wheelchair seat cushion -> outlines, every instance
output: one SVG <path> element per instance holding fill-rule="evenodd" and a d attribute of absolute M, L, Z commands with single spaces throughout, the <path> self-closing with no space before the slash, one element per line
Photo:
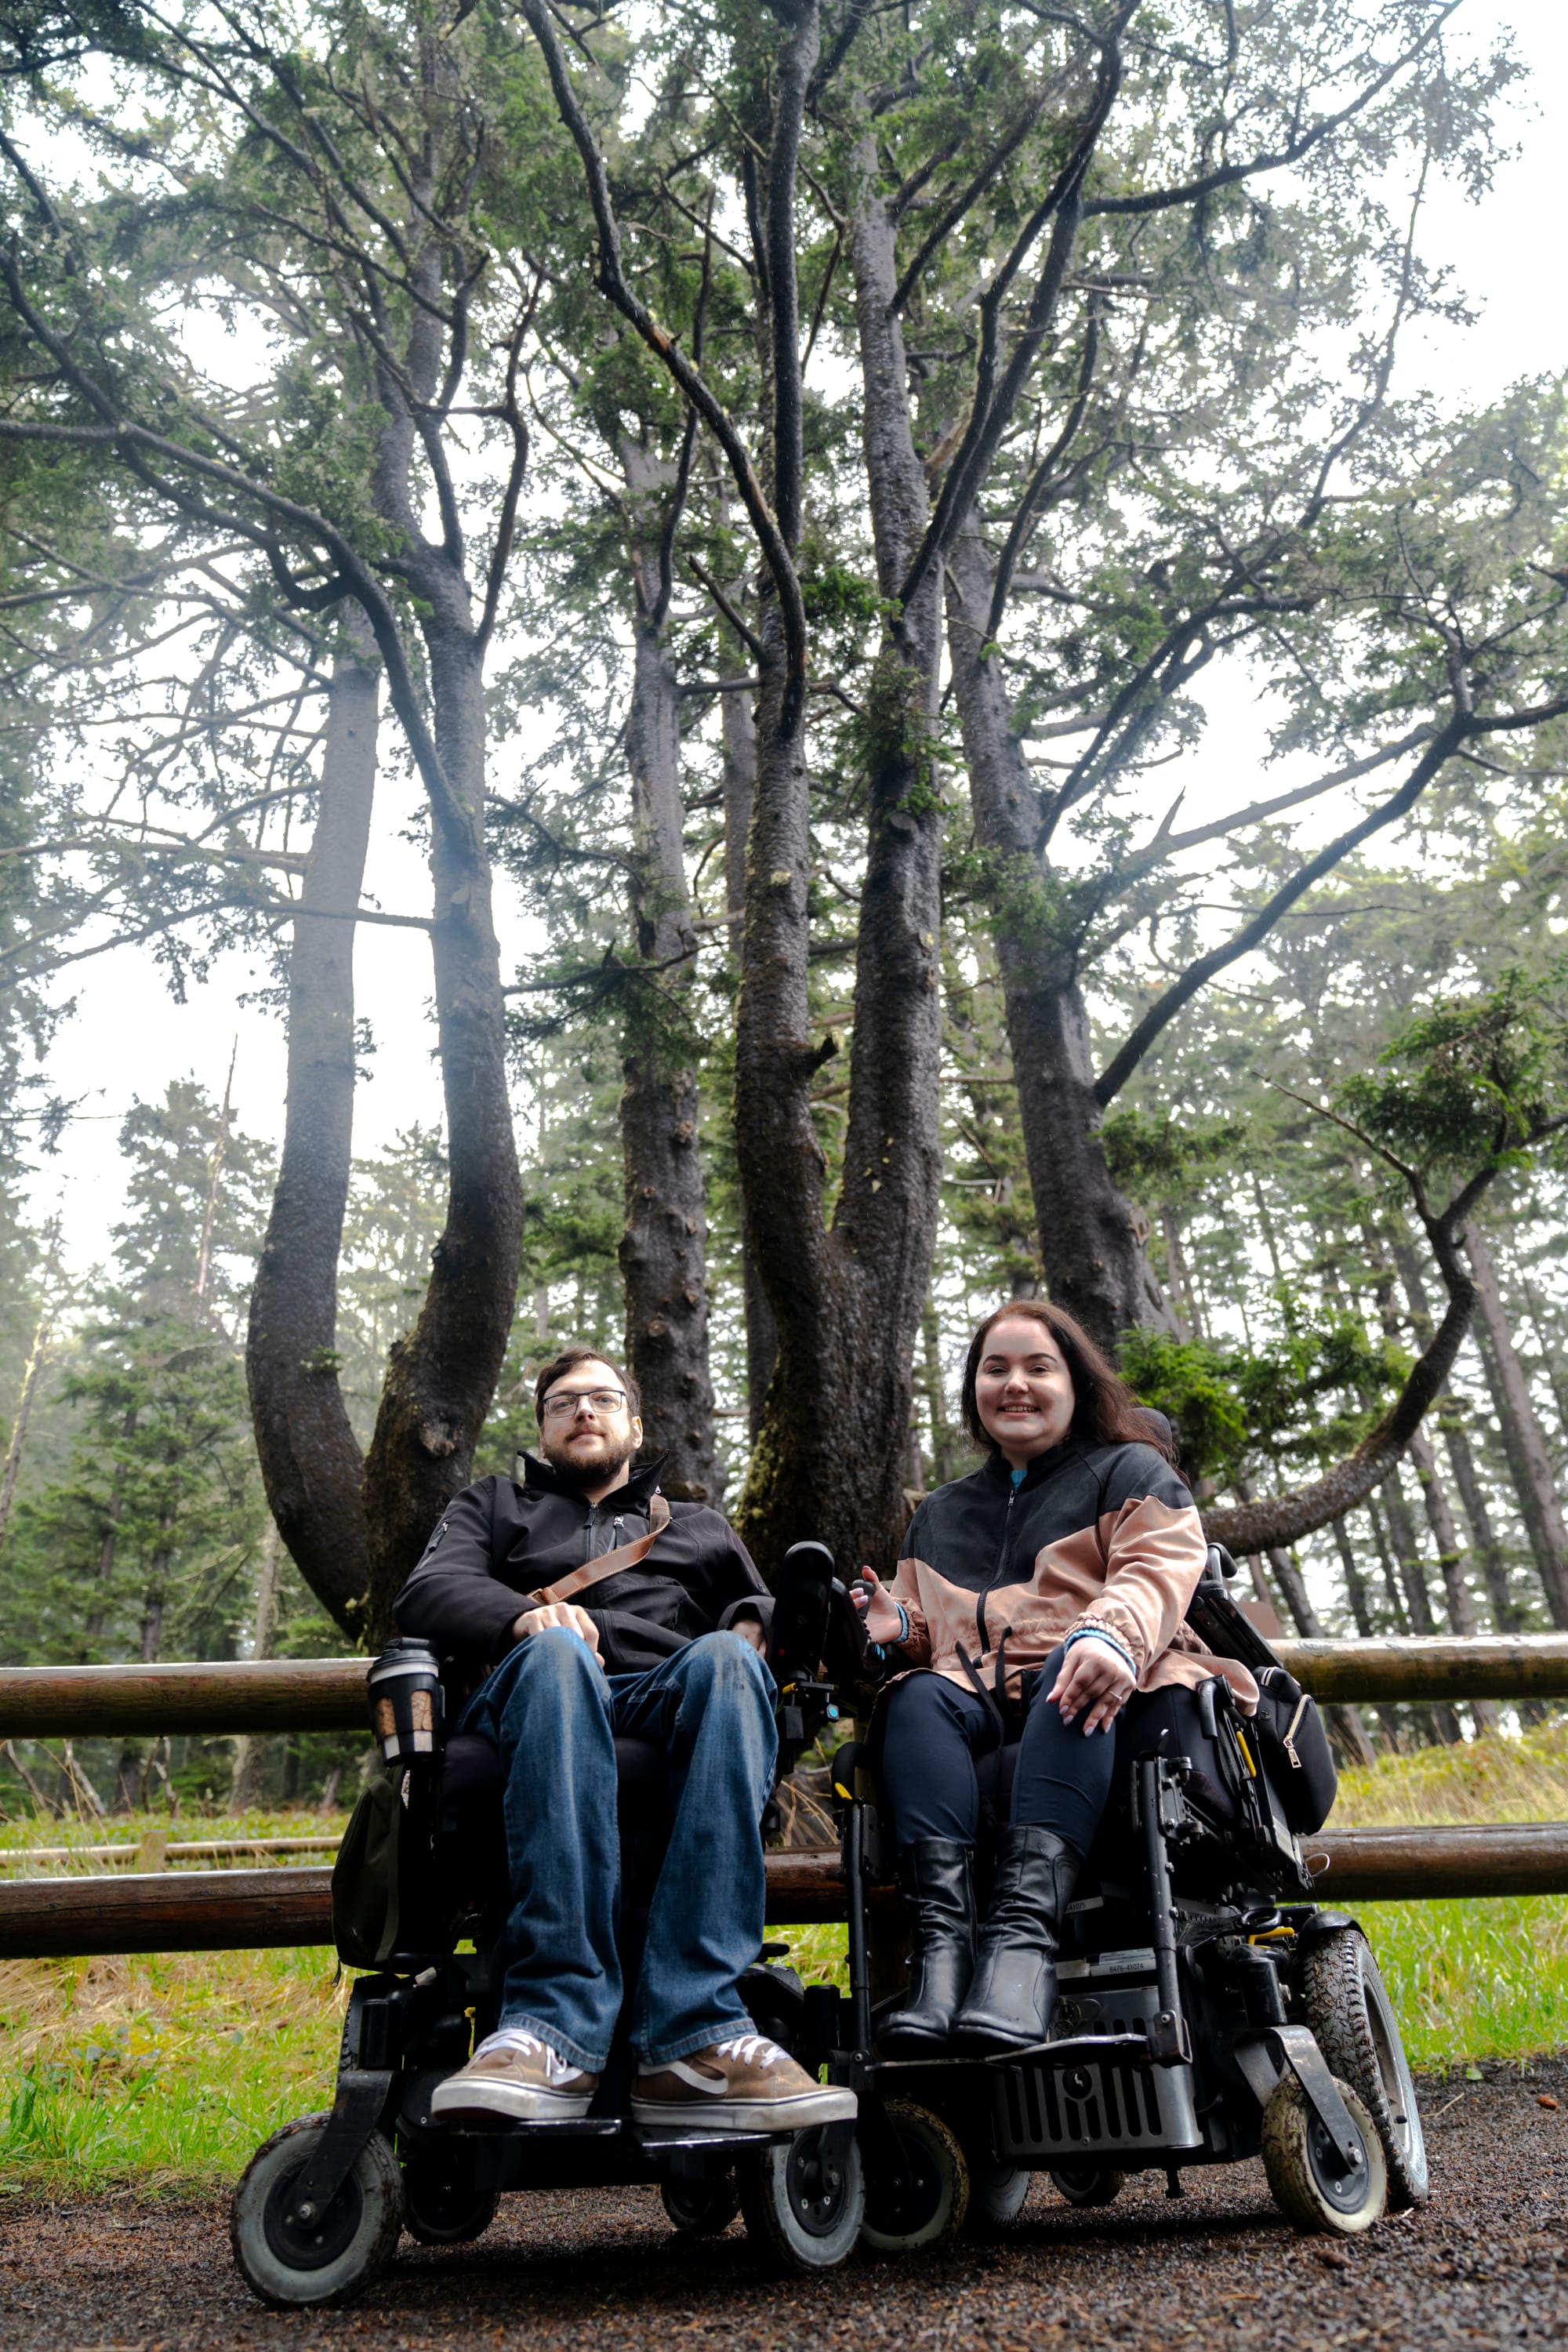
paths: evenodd
<path fill-rule="evenodd" d="M 1129 1738 L 1127 1726 L 1118 1744 L 1115 1774 L 1108 1812 L 1124 1819 L 1130 1817 L 1132 1773 L 1137 1756 L 1154 1750 L 1187 1757 L 1193 1769 L 1186 1790 L 1203 1812 L 1215 1826 L 1230 1826 L 1238 1820 L 1237 1804 L 1224 1780 L 1217 1757 L 1200 1723 L 1195 1695 L 1184 1686 L 1173 1685 L 1137 1696 L 1136 1738 Z M 1012 1792 L 1019 1757 L 1019 1742 L 1013 1740 L 977 1758 L 974 1767 L 984 1816 L 998 1826 L 1010 1819 Z"/>
<path fill-rule="evenodd" d="M 506 1775 L 502 1753 L 493 1743 L 476 1733 L 457 1733 L 447 1742 L 442 1778 L 442 1811 L 445 1822 L 459 1831 L 471 1832 L 491 1827 L 500 1834 Z M 633 1736 L 615 1736 L 618 1811 L 623 1829 L 667 1830 L 672 1818 L 668 1758 L 659 1743 Z"/>

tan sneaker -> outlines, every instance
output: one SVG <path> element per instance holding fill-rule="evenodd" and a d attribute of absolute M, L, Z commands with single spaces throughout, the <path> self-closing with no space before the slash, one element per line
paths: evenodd
<path fill-rule="evenodd" d="M 821 2085 L 773 2041 L 754 2033 L 733 2036 L 680 2060 L 639 2068 L 631 2096 L 632 2116 L 640 2125 L 721 2132 L 737 2130 L 791 2131 L 856 2117 L 858 2098 L 852 2090 Z"/>
<path fill-rule="evenodd" d="M 521 2029 L 503 2029 L 483 2040 L 467 2064 L 437 2086 L 431 2100 L 431 2115 L 440 2120 L 477 2114 L 529 2121 L 560 2121 L 584 2118 L 598 2086 L 599 2075 L 574 2067 L 537 2037 Z"/>

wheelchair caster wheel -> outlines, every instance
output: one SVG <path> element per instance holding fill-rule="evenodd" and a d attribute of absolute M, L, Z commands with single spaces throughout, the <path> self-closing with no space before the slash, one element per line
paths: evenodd
<path fill-rule="evenodd" d="M 1093 2208 L 1110 2205 L 1117 2199 L 1125 2184 L 1126 2175 L 1111 2167 L 1084 2167 L 1053 2168 L 1049 2177 L 1066 2201 L 1080 2208 Z"/>
<path fill-rule="evenodd" d="M 425 2160 L 404 2167 L 405 2227 L 415 2241 L 431 2246 L 467 2244 L 481 2236 L 494 2219 L 500 2200 L 496 2189 L 476 2183 L 460 2167 L 443 2166 Z"/>
<path fill-rule="evenodd" d="M 1349 2236 L 1369 2230 L 1382 2216 L 1387 2203 L 1387 2176 L 1382 2146 L 1363 2103 L 1344 2082 L 1336 2083 L 1360 2139 L 1362 2161 L 1349 2173 L 1341 2166 L 1332 2143 L 1313 2112 L 1295 2075 L 1288 2071 L 1278 2082 L 1263 2113 L 1261 2154 L 1269 2190 L 1285 2215 L 1300 2231 Z"/>
<path fill-rule="evenodd" d="M 867 2172 L 864 2217 L 859 2233 L 862 2243 L 879 2252 L 906 2251 L 942 2242 L 962 2229 L 970 2207 L 970 2169 L 957 2137 L 942 2119 L 921 2105 L 890 2101 L 885 2110 L 889 2138 L 878 2132 Z"/>
<path fill-rule="evenodd" d="M 231 2213 L 231 2242 L 237 2265 L 251 2291 L 265 2304 L 286 2307 L 322 2306 L 347 2303 L 378 2273 L 395 2251 L 404 2214 L 404 2179 L 392 2147 L 381 2132 L 374 2133 L 325 2211 L 302 2223 L 292 2214 L 293 2187 L 317 2146 L 330 2116 L 322 2112 L 301 2117 L 273 2135 L 255 2154 L 237 2186 Z"/>
<path fill-rule="evenodd" d="M 739 2168 L 741 2208 L 752 2253 L 767 2269 L 805 2273 L 838 2268 L 847 2258 L 859 2234 L 866 2200 L 858 2146 L 851 2139 L 839 2164 L 830 2164 L 824 2156 L 825 2127 L 818 2126 L 765 2144 Z"/>
<path fill-rule="evenodd" d="M 695 2236 L 712 2236 L 723 2233 L 741 2208 L 741 2198 L 732 2174 L 728 2171 L 703 2179 L 667 2179 L 661 2185 L 661 2199 L 668 2219 L 678 2232 Z"/>
<path fill-rule="evenodd" d="M 970 2194 L 965 2232 L 973 2238 L 1006 2231 L 1021 2214 L 1029 2194 L 1033 2178 L 1031 2171 L 996 2158 L 987 2151 L 972 2148 L 968 2153 Z"/>

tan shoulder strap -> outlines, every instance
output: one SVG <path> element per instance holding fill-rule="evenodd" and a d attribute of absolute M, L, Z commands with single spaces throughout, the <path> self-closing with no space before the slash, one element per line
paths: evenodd
<path fill-rule="evenodd" d="M 532 1604 L 541 1606 L 570 1601 L 600 1582 L 637 1565 L 646 1557 L 670 1520 L 669 1506 L 662 1495 L 656 1490 L 649 1502 L 650 1530 L 647 1536 L 619 1547 L 528 1596 Z"/>

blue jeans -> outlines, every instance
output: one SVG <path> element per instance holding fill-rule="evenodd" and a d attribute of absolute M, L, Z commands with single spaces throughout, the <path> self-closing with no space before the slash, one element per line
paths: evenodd
<path fill-rule="evenodd" d="M 665 2064 L 752 2026 L 736 1985 L 763 1940 L 765 1888 L 760 1819 L 771 1791 L 776 1748 L 773 1681 L 762 1656 L 736 1633 L 710 1633 L 647 1673 L 605 1675 L 587 1644 L 567 1629 L 554 1626 L 531 1636 L 509 1654 L 468 1704 L 461 1727 L 490 1738 L 506 1759 L 505 1822 L 512 1896 L 500 2023 L 531 2032 L 568 2062 L 597 2074 L 605 2067 L 624 1992 L 616 1931 L 621 1894 L 615 1734 L 658 1741 L 668 1751 L 675 1822 L 651 1903 L 646 1947 L 630 2018 L 632 2045 L 643 2060 Z"/>

